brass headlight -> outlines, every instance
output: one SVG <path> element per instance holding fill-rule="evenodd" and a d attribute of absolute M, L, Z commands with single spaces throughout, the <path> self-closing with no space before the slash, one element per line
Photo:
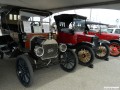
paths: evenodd
<path fill-rule="evenodd" d="M 39 57 L 43 56 L 44 52 L 44 49 L 43 48 L 39 46 L 35 46 L 35 47 L 34 51 L 36 56 Z"/>
<path fill-rule="evenodd" d="M 61 44 L 59 45 L 59 49 L 61 52 L 65 52 L 67 49 L 67 45 L 65 44 Z"/>

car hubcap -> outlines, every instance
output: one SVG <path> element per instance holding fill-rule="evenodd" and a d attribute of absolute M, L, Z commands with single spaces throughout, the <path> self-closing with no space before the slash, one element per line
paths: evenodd
<path fill-rule="evenodd" d="M 97 55 L 100 57 L 104 57 L 107 53 L 107 51 L 105 47 L 103 46 L 99 46 L 97 50 Z"/>
<path fill-rule="evenodd" d="M 117 44 L 111 44 L 110 47 L 110 54 L 114 56 L 120 54 L 120 46 Z"/>
<path fill-rule="evenodd" d="M 27 85 L 30 81 L 30 74 L 28 68 L 26 64 L 23 60 L 19 60 L 17 66 L 17 74 L 20 80 L 23 85 Z"/>
<path fill-rule="evenodd" d="M 70 69 L 74 67 L 75 63 L 74 59 L 75 59 L 71 53 L 69 52 L 67 52 L 62 55 L 61 56 L 61 63 L 65 68 Z"/>
<path fill-rule="evenodd" d="M 91 54 L 88 50 L 84 49 L 82 49 L 78 52 L 78 56 L 79 60 L 85 63 L 89 62 L 91 58 Z"/>

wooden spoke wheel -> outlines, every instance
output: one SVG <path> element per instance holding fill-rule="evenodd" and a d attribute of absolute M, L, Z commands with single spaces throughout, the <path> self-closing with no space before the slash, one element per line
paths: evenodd
<path fill-rule="evenodd" d="M 79 64 L 86 66 L 90 65 L 93 61 L 95 56 L 94 52 L 91 47 L 83 45 L 84 46 L 80 46 L 80 47 L 76 49 L 76 53 L 78 57 L 78 60 Z"/>
<path fill-rule="evenodd" d="M 119 43 L 115 42 L 112 42 L 109 47 L 110 49 L 110 55 L 116 57 L 118 57 L 120 54 L 120 47 Z"/>

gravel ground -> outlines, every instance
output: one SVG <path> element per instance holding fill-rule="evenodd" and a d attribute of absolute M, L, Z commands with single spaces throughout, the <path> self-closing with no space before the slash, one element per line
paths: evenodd
<path fill-rule="evenodd" d="M 94 63 L 94 67 L 93 69 L 79 65 L 77 67 L 75 71 L 70 73 L 68 73 L 62 70 L 59 66 L 59 65 L 52 66 L 48 68 L 44 68 L 36 71 L 34 73 L 34 82 L 32 86 L 28 88 L 26 88 L 20 84 L 20 83 L 17 78 L 15 70 L 15 60 L 6 58 L 2 60 L 0 60 L 0 90 L 112 90 L 110 89 L 104 89 L 104 87 L 120 87 L 120 57 L 110 57 L 110 59 L 109 61 L 99 60 L 100 59 L 95 59 Z M 114 90 L 120 90 L 118 89 L 111 89 Z"/>

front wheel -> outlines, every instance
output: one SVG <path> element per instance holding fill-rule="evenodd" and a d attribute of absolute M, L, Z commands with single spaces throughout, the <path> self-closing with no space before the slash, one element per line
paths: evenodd
<path fill-rule="evenodd" d="M 22 85 L 24 85 L 26 87 L 32 86 L 31 85 L 33 81 L 33 69 L 28 56 L 24 55 L 21 55 L 17 57 L 16 66 L 16 71 L 18 78 Z"/>
<path fill-rule="evenodd" d="M 79 64 L 86 66 L 90 66 L 88 65 L 92 64 L 93 61 L 95 56 L 94 52 L 91 47 L 84 45 L 81 46 L 76 49 L 76 53 L 78 57 L 78 60 Z"/>
<path fill-rule="evenodd" d="M 68 49 L 67 51 L 62 53 L 62 51 L 59 56 L 60 62 L 60 67 L 65 71 L 70 72 L 74 70 L 76 66 L 77 62 L 77 56 L 76 55 L 72 50 Z"/>
<path fill-rule="evenodd" d="M 116 57 L 118 57 L 120 54 L 120 44 L 116 42 L 111 42 L 109 47 L 110 49 L 110 55 Z"/>
<path fill-rule="evenodd" d="M 104 59 L 108 58 L 110 51 L 108 45 L 107 45 L 103 43 L 101 44 L 103 45 L 98 46 L 96 50 L 95 57 L 96 55 L 96 58 L 100 59 Z"/>

